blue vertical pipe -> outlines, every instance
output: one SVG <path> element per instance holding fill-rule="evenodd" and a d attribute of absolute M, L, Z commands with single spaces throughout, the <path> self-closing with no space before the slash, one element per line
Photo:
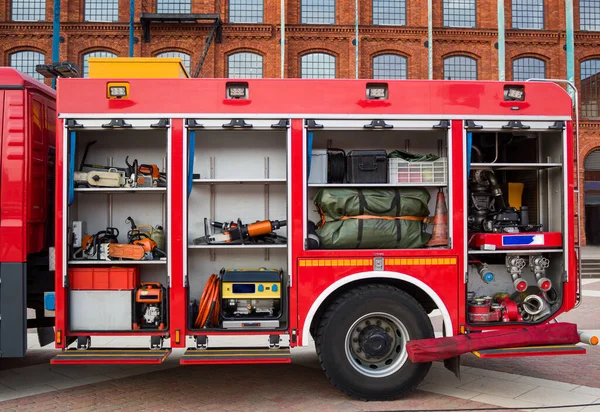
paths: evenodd
<path fill-rule="evenodd" d="M 134 24 L 135 4 L 135 0 L 130 0 L 130 12 L 129 33 L 129 57 L 133 57 L 134 55 Z"/>
<path fill-rule="evenodd" d="M 52 62 L 59 62 L 60 56 L 60 6 L 61 8 L 60 0 L 54 0 L 53 10 L 54 14 L 53 19 L 53 27 L 52 50 Z M 56 78 L 52 78 L 52 87 L 56 89 Z"/>
<path fill-rule="evenodd" d="M 497 0 L 497 6 L 498 10 L 497 14 L 498 26 L 498 78 L 501 82 L 505 80 L 505 19 L 504 4 L 504 0 Z"/>
<path fill-rule="evenodd" d="M 574 84 L 575 67 L 574 50 L 574 40 L 573 17 L 573 0 L 565 0 L 566 14 L 566 50 L 567 72 L 567 79 Z M 573 99 L 573 91 L 569 86 L 569 91 Z"/>

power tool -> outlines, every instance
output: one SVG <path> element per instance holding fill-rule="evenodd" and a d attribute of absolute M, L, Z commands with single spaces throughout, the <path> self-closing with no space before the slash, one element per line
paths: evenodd
<path fill-rule="evenodd" d="M 152 282 L 147 283 L 142 283 L 135 289 L 134 297 L 133 330 L 146 329 L 156 329 L 163 330 L 167 327 L 165 321 L 167 313 L 166 290 L 160 283 Z"/>
<path fill-rule="evenodd" d="M 205 236 L 194 240 L 194 244 L 201 244 L 206 243 L 211 244 L 218 243 L 222 244 L 239 243 L 243 244 L 250 243 L 286 243 L 286 238 L 275 233 L 274 231 L 286 226 L 288 221 L 268 220 L 258 221 L 254 223 L 245 224 L 239 219 L 235 222 L 215 222 L 205 218 L 204 220 Z M 211 233 L 211 227 L 220 229 L 220 233 Z"/>

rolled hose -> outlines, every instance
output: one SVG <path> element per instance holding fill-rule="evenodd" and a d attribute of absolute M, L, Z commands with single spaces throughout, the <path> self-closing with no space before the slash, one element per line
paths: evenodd
<path fill-rule="evenodd" d="M 220 304 L 219 299 L 219 290 L 220 282 L 219 278 L 216 274 L 212 274 L 208 279 L 200 300 L 198 314 L 194 326 L 199 329 L 208 326 L 218 326 Z"/>

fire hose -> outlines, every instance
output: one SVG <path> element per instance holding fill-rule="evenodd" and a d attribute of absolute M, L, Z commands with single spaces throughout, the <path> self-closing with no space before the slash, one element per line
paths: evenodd
<path fill-rule="evenodd" d="M 200 301 L 198 314 L 194 326 L 197 328 L 202 328 L 206 326 L 214 326 L 218 325 L 219 317 L 219 290 L 220 282 L 219 278 L 216 274 L 212 274 L 209 278 L 203 292 Z"/>

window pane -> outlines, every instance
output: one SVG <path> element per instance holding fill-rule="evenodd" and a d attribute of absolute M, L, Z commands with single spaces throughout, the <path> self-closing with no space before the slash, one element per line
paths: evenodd
<path fill-rule="evenodd" d="M 373 25 L 406 25 L 406 0 L 373 0 Z"/>
<path fill-rule="evenodd" d="M 157 55 L 156 57 L 161 58 L 180 58 L 184 67 L 185 67 L 186 70 L 190 75 L 191 63 L 190 55 L 187 54 L 182 52 L 173 51 L 171 52 L 164 52 Z"/>
<path fill-rule="evenodd" d="M 233 54 L 228 57 L 228 78 L 263 78 L 263 57 L 255 53 L 242 52 Z"/>
<path fill-rule="evenodd" d="M 600 116 L 599 108 L 600 94 L 600 89 L 599 85 L 600 81 L 600 59 L 594 59 L 592 60 L 588 60 L 581 63 L 580 86 L 581 91 L 582 117 L 589 118 L 596 118 Z"/>
<path fill-rule="evenodd" d="M 230 0 L 229 5 L 229 23 L 263 23 L 263 0 Z"/>
<path fill-rule="evenodd" d="M 88 76 L 89 66 L 88 59 L 90 58 L 101 57 L 117 57 L 117 55 L 113 53 L 105 51 L 97 51 L 95 52 L 88 53 L 83 56 L 82 75 L 82 77 L 86 77 Z"/>
<path fill-rule="evenodd" d="M 475 0 L 443 0 L 443 24 L 447 27 L 475 27 L 476 23 L 476 9 Z"/>
<path fill-rule="evenodd" d="M 13 21 L 42 21 L 46 20 L 46 0 L 12 0 L 11 17 Z"/>
<path fill-rule="evenodd" d="M 515 29 L 544 29 L 544 0 L 512 0 L 512 27 Z"/>
<path fill-rule="evenodd" d="M 406 57 L 390 54 L 373 57 L 373 79 L 407 79 L 407 61 Z"/>
<path fill-rule="evenodd" d="M 157 13 L 191 13 L 191 0 L 157 0 Z"/>
<path fill-rule="evenodd" d="M 84 20 L 90 22 L 113 22 L 118 21 L 118 4 L 119 0 L 85 0 L 85 5 Z"/>
<path fill-rule="evenodd" d="M 475 59 L 465 56 L 455 56 L 444 59 L 444 79 L 449 80 L 477 80 L 477 63 Z"/>
<path fill-rule="evenodd" d="M 301 0 L 301 24 L 335 24 L 335 0 Z"/>
<path fill-rule="evenodd" d="M 44 77 L 36 72 L 36 65 L 45 63 L 45 58 L 44 54 L 38 52 L 32 51 L 22 51 L 13 53 L 9 57 L 9 66 L 14 68 L 42 82 L 44 81 Z"/>
<path fill-rule="evenodd" d="M 520 58 L 513 61 L 513 81 L 525 81 L 532 78 L 545 78 L 546 74 L 545 61 L 535 58 L 528 58 Z"/>
<path fill-rule="evenodd" d="M 580 0 L 580 30 L 593 31 L 600 31 L 600 0 Z"/>
<path fill-rule="evenodd" d="M 325 53 L 311 53 L 301 57 L 301 78 L 335 78 L 336 76 L 335 57 Z"/>

